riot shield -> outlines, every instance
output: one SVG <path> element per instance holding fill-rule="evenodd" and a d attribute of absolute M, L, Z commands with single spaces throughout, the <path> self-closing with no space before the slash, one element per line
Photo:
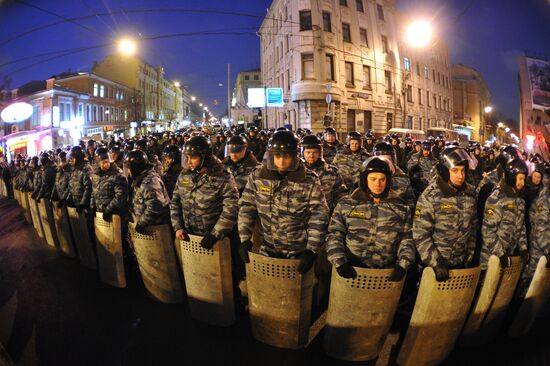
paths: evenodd
<path fill-rule="evenodd" d="M 7 187 L 6 187 L 4 182 L 1 176 L 0 178 L 0 198 L 3 198 L 8 196 L 7 191 Z"/>
<path fill-rule="evenodd" d="M 57 235 L 55 229 L 55 225 L 53 221 L 53 215 L 50 209 L 50 203 L 48 199 L 42 198 L 38 204 L 38 210 L 42 224 L 45 239 L 48 245 L 54 247 L 59 246 L 57 239 Z"/>
<path fill-rule="evenodd" d="M 119 215 L 112 215 L 111 223 L 103 220 L 103 214 L 97 211 L 94 220 L 94 224 L 96 239 L 96 245 L 99 273 L 102 281 L 112 286 L 120 288 L 126 287 L 126 282 L 123 258 L 122 231 L 122 223 Z"/>
<path fill-rule="evenodd" d="M 310 338 L 309 333 L 311 313 L 314 272 L 312 269 L 302 276 L 297 270 L 298 260 L 272 258 L 249 252 L 250 263 L 246 264 L 248 299 L 252 333 L 254 338 L 264 343 L 281 348 L 298 349 L 306 346 Z"/>
<path fill-rule="evenodd" d="M 324 337 L 324 348 L 327 354 L 336 358 L 349 361 L 363 361 L 375 359 L 379 353 L 390 329 L 404 283 L 404 279 L 399 282 L 391 282 L 387 279 L 393 269 L 369 269 L 356 267 L 357 279 L 346 279 L 339 276 L 333 267 L 326 327 Z"/>
<path fill-rule="evenodd" d="M 44 235 L 39 213 L 38 206 L 35 200 L 31 198 L 31 193 L 27 192 L 29 200 L 28 200 L 31 212 L 33 225 L 37 233 L 40 238 L 44 238 Z"/>
<path fill-rule="evenodd" d="M 76 257 L 74 246 L 68 215 L 67 208 L 58 208 L 55 202 L 52 206 L 53 215 L 58 239 L 60 248 L 63 253 L 72 258 Z"/>
<path fill-rule="evenodd" d="M 90 269 L 97 269 L 97 260 L 95 251 L 88 230 L 87 219 L 84 212 L 78 213 L 74 207 L 68 207 L 67 210 L 71 229 L 75 245 L 78 255 L 84 266 Z"/>
<path fill-rule="evenodd" d="M 480 275 L 480 267 L 453 270 L 449 270 L 449 280 L 442 282 L 437 282 L 432 268 L 428 267 L 424 269 L 413 313 L 397 360 L 398 364 L 404 366 L 415 365 L 438 365 L 446 358 L 451 351 L 461 331 L 473 298 Z"/>
<path fill-rule="evenodd" d="M 182 284 L 178 273 L 176 255 L 174 248 L 172 235 L 168 225 L 161 225 L 151 226 L 145 229 L 145 234 L 140 234 L 135 231 L 135 224 L 131 223 L 129 228 L 134 250 L 145 287 L 151 297 L 163 303 L 177 303 L 183 301 L 183 293 Z"/>
<path fill-rule="evenodd" d="M 516 315 L 512 324 L 508 330 L 508 336 L 517 337 L 527 333 L 533 323 L 539 314 L 543 310 L 543 306 L 547 301 L 549 295 L 550 297 L 550 269 L 546 268 L 547 260 L 545 256 L 541 256 L 539 260 L 534 274 L 524 299 Z"/>
<path fill-rule="evenodd" d="M 28 224 L 33 224 L 33 222 L 30 208 L 29 203 L 29 198 L 26 192 L 20 191 L 19 190 L 19 195 L 21 202 L 21 207 L 23 208 L 23 212 L 25 220 Z"/>
<path fill-rule="evenodd" d="M 190 241 L 178 241 L 176 245 L 180 247 L 179 253 L 181 261 L 187 295 L 187 299 L 192 317 L 209 324 L 223 326 L 232 325 L 235 321 L 231 264 L 231 252 L 229 238 L 217 242 L 210 250 L 203 248 L 200 244 L 202 237 L 189 234 Z"/>
<path fill-rule="evenodd" d="M 22 205 L 20 198 L 20 191 L 14 186 L 13 190 L 14 192 L 14 198 L 18 204 L 19 206 L 23 206 Z"/>
<path fill-rule="evenodd" d="M 499 258 L 493 255 L 489 259 L 486 273 L 471 310 L 462 333 L 461 340 L 461 344 L 466 346 L 477 345 L 487 343 L 495 337 L 499 329 L 515 290 L 521 274 L 523 266 L 523 262 L 519 256 L 510 257 L 511 264 L 503 270 L 501 269 Z"/>

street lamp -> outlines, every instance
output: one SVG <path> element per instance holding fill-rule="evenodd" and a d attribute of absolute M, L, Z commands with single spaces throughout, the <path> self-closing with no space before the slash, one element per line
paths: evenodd
<path fill-rule="evenodd" d="M 175 87 L 179 88 L 180 87 L 180 83 L 177 81 L 175 81 L 174 84 Z"/>
<path fill-rule="evenodd" d="M 127 39 L 123 39 L 118 42 L 118 48 L 121 53 L 128 56 L 133 55 L 135 52 L 137 47 L 135 42 L 131 39 L 125 38 Z"/>
<path fill-rule="evenodd" d="M 413 47 L 418 48 L 425 47 L 431 41 L 433 29 L 430 23 L 426 21 L 422 20 L 418 20 L 411 23 L 407 28 L 405 32 L 405 38 L 408 44 Z"/>
<path fill-rule="evenodd" d="M 493 109 L 493 107 L 491 106 L 487 106 L 484 108 L 484 112 L 487 113 L 491 113 Z"/>
<path fill-rule="evenodd" d="M 194 96 L 192 96 L 191 99 L 192 101 L 196 101 L 196 97 Z"/>
<path fill-rule="evenodd" d="M 203 103 L 199 103 L 199 107 L 203 107 Z"/>

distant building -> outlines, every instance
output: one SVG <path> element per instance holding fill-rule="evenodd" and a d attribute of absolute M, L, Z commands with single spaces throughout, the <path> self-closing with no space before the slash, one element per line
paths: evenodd
<path fill-rule="evenodd" d="M 282 87 L 285 93 L 285 106 L 280 108 L 269 108 L 267 113 L 268 127 L 277 127 L 285 124 L 320 131 L 329 124 L 340 132 L 342 138 L 347 131 L 355 130 L 361 132 L 371 129 L 380 135 L 393 128 L 427 129 L 431 127 L 441 127 L 452 128 L 452 93 L 447 47 L 440 38 L 433 44 L 422 50 L 409 49 L 401 40 L 406 21 L 405 17 L 397 13 L 394 0 L 388 0 L 375 2 L 362 0 L 313 0 L 302 2 L 287 0 L 273 0 L 259 31 L 261 38 L 261 64 L 263 84 L 267 87 Z M 331 118 L 328 124 L 324 122 L 326 114 Z M 330 107 L 325 101 L 330 93 Z"/>
<path fill-rule="evenodd" d="M 482 143 L 489 138 L 491 132 L 495 126 L 489 125 L 487 119 L 488 115 L 485 111 L 485 108 L 491 106 L 491 95 L 485 82 L 477 70 L 461 64 L 452 66 L 453 106 L 453 124 L 455 128 L 470 133 L 471 139 Z"/>
<path fill-rule="evenodd" d="M 542 153 L 548 160 L 550 157 L 549 149 L 550 133 L 550 61 L 522 56 L 518 58 L 519 72 L 520 100 L 520 132 L 524 148 L 530 153 Z"/>
<path fill-rule="evenodd" d="M 242 71 L 238 73 L 233 92 L 231 107 L 231 116 L 235 123 L 240 123 L 246 125 L 252 122 L 257 118 L 259 109 L 256 109 L 248 107 L 248 88 L 262 88 L 261 70 L 259 69 L 252 70 Z"/>
<path fill-rule="evenodd" d="M 150 130 L 155 126 L 158 131 L 177 128 L 179 122 L 183 121 L 188 116 L 183 113 L 190 110 L 190 105 L 183 102 L 189 103 L 189 99 L 185 100 L 182 86 L 176 86 L 174 81 L 170 81 L 165 78 L 165 72 L 162 66 L 153 67 L 136 57 L 117 54 L 113 54 L 106 57 L 102 62 L 93 64 L 93 73 L 127 86 L 136 91 L 135 95 L 140 95 L 141 99 L 140 105 L 141 109 L 140 113 L 143 118 L 140 122 Z"/>

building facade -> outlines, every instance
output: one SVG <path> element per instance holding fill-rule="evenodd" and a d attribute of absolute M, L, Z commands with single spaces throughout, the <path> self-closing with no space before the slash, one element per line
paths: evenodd
<path fill-rule="evenodd" d="M 550 60 L 543 60 L 538 58 L 518 56 L 520 97 L 520 135 L 524 148 L 530 153 L 539 153 L 546 157 L 546 159 L 550 159 L 549 143 L 550 139 Z"/>
<path fill-rule="evenodd" d="M 231 111 L 231 118 L 238 124 L 244 124 L 246 125 L 254 121 L 258 116 L 259 109 L 256 109 L 248 107 L 248 88 L 262 88 L 261 69 L 255 69 L 253 70 L 248 70 L 239 72 L 236 79 L 232 96 Z"/>
<path fill-rule="evenodd" d="M 189 99 L 185 100 L 183 88 L 176 83 L 165 78 L 165 72 L 162 66 L 153 67 L 136 57 L 117 54 L 108 55 L 102 62 L 93 64 L 93 73 L 127 86 L 135 91 L 140 97 L 141 115 L 143 119 L 142 125 L 156 126 L 157 130 L 174 129 L 186 116 L 183 112 L 189 110 Z"/>
<path fill-rule="evenodd" d="M 474 69 L 461 64 L 452 66 L 453 107 L 453 125 L 455 129 L 461 129 L 464 131 L 470 131 L 471 139 L 483 143 L 491 134 L 494 128 L 487 119 L 489 112 L 485 113 L 485 108 L 491 106 L 491 95 L 486 84 L 478 71 Z"/>
<path fill-rule="evenodd" d="M 274 0 L 260 28 L 262 78 L 266 87 L 282 87 L 285 92 L 285 106 L 280 108 L 269 108 L 267 112 L 267 123 L 269 127 L 286 125 L 311 129 L 316 132 L 328 125 L 334 127 L 342 134 L 352 130 L 363 132 L 372 129 L 380 135 L 395 127 L 426 129 L 431 126 L 446 127 L 450 128 L 452 124 L 452 97 L 447 46 L 440 40 L 428 50 L 416 51 L 407 49 L 401 40 L 405 22 L 403 17 L 396 12 L 394 0 L 297 0 Z"/>

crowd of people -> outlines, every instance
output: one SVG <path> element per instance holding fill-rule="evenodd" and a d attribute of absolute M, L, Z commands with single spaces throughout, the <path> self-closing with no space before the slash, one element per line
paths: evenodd
<path fill-rule="evenodd" d="M 227 236 L 231 241 L 234 282 L 243 279 L 256 225 L 261 229 L 260 254 L 272 257 L 298 259 L 301 273 L 309 272 L 317 259 L 326 258 L 343 278 L 356 278 L 356 267 L 393 268 L 389 281 L 400 281 L 409 273 L 418 273 L 425 267 L 433 268 L 437 281 L 447 281 L 450 270 L 480 265 L 486 271 L 489 256 L 497 255 L 503 268 L 510 266 L 510 256 L 521 256 L 525 266 L 518 295 L 524 294 L 541 256 L 550 260 L 550 164 L 537 154 L 528 156 L 514 145 L 483 147 L 472 141 L 467 148 L 439 137 L 420 141 L 389 134 L 378 139 L 373 132 L 348 132 L 345 143 L 340 143 L 336 129 L 328 128 L 316 135 L 304 128 L 293 132 L 283 128 L 265 131 L 253 127 L 241 134 L 229 129 L 211 135 L 199 129 L 128 139 L 83 142 L 76 146 L 47 151 L 31 157 L 17 156 L 10 165 L 2 164 L 2 175 L 7 185 L 13 183 L 16 189 L 27 192 L 37 201 L 46 198 L 59 207 L 74 207 L 79 212 L 92 216 L 98 211 L 107 222 L 115 214 L 134 222 L 138 234 L 153 225 L 169 224 L 176 239 L 185 240 L 189 234 L 202 236 L 201 246 L 208 249 Z"/>

